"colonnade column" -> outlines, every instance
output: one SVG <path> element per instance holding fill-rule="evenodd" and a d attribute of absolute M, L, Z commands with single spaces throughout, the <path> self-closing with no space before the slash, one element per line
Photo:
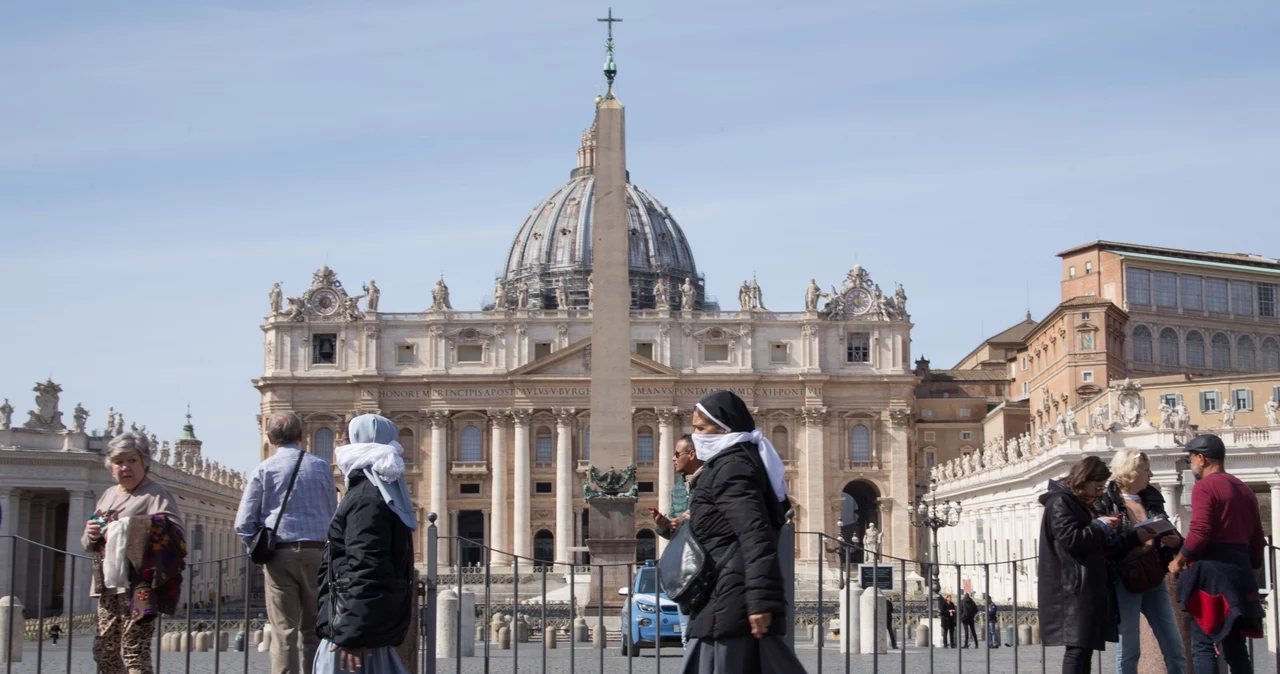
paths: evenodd
<path fill-rule="evenodd" d="M 1270 494 L 1271 524 L 1271 536 L 1273 546 L 1276 542 L 1277 537 L 1280 537 L 1280 482 L 1273 482 L 1269 484 Z"/>
<path fill-rule="evenodd" d="M 825 422 L 827 415 L 827 407 L 807 407 L 800 410 L 805 422 L 805 442 L 806 450 L 801 458 L 802 462 L 801 474 L 805 476 L 806 487 L 803 505 L 805 515 L 801 525 L 805 530 L 812 532 L 827 532 L 825 517 L 827 509 L 825 490 L 824 439 Z M 804 556 L 812 564 L 824 553 L 820 537 L 813 535 L 804 536 Z"/>
<path fill-rule="evenodd" d="M 557 442 L 555 465 L 556 476 L 555 511 L 556 530 L 554 534 L 555 558 L 556 563 L 571 563 L 570 549 L 574 540 L 574 516 L 573 512 L 574 496 L 572 487 L 574 470 L 572 454 L 572 439 L 571 430 L 576 420 L 576 410 L 572 408 L 557 408 L 553 410 L 556 418 Z"/>
<path fill-rule="evenodd" d="M 490 545 L 494 552 L 511 553 L 508 533 L 508 503 L 509 499 L 507 473 L 506 430 L 510 417 L 510 410 L 488 410 L 492 429 L 490 465 L 491 479 L 491 508 Z M 505 556 L 491 555 L 492 562 L 501 564 L 510 563 L 510 558 Z"/>
<path fill-rule="evenodd" d="M 673 458 L 676 433 L 675 423 L 679 413 L 677 408 L 658 408 L 656 411 L 659 421 L 658 478 L 658 511 L 666 512 L 670 516 L 674 516 L 679 513 L 669 512 L 671 504 L 671 495 L 675 480 Z M 657 537 L 657 551 L 660 556 L 665 549 L 667 539 L 662 537 Z"/>
<path fill-rule="evenodd" d="M 447 442 L 449 415 L 448 411 L 435 411 L 427 414 L 431 425 L 431 445 L 430 510 L 437 515 L 436 523 L 438 536 L 442 538 L 450 535 L 452 528 L 452 521 L 447 500 L 448 472 L 449 468 Z M 441 541 L 437 554 L 438 565 L 447 564 L 452 558 L 453 545 L 446 541 Z"/>
<path fill-rule="evenodd" d="M 94 494 L 88 492 L 72 490 L 69 493 L 69 503 L 67 518 L 67 536 L 65 550 L 71 554 L 85 555 L 85 551 L 81 545 L 80 539 L 95 504 Z M 88 596 L 92 571 L 90 564 L 83 559 L 76 560 L 74 584 L 70 583 L 72 562 L 68 556 L 65 566 L 66 580 L 64 587 L 64 605 L 74 612 L 81 613 L 88 611 L 90 598 Z"/>
<path fill-rule="evenodd" d="M 0 512 L 4 516 L 0 521 L 0 536 L 18 536 L 18 515 L 16 504 L 15 489 L 11 487 L 0 487 Z M 15 561 L 16 556 L 9 553 L 14 539 L 2 539 L 0 543 L 0 597 L 13 595 L 13 589 L 10 585 L 11 571 L 11 566 Z"/>
<path fill-rule="evenodd" d="M 531 540 L 532 536 L 532 525 L 530 511 L 530 484 L 531 480 L 530 463 L 529 426 L 531 410 L 512 410 L 515 437 L 514 448 L 515 455 L 514 460 L 515 470 L 513 494 L 514 498 L 513 533 L 514 553 L 523 557 L 532 558 Z"/>

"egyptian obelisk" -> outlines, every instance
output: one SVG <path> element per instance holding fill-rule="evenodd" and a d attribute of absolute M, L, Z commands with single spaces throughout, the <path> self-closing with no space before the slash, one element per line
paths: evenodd
<path fill-rule="evenodd" d="M 609 83 L 608 93 L 598 101 L 596 112 L 597 135 L 593 193 L 592 246 L 594 285 L 591 340 L 590 407 L 592 433 L 589 464 L 601 473 L 613 469 L 623 472 L 633 465 L 630 363 L 630 322 L 631 296 L 629 273 L 627 203 L 627 175 L 625 153 L 624 108 L 612 90 L 616 71 L 613 56 L 612 23 L 617 21 L 610 12 L 607 22 L 610 30 L 604 71 Z M 612 496 L 589 497 L 589 537 L 586 541 L 593 564 L 627 564 L 635 560 L 635 498 Z M 603 587 L 605 604 L 619 604 L 617 589 L 627 584 L 627 567 L 604 567 Z M 599 600 L 601 566 L 594 570 L 590 592 L 593 607 Z"/>

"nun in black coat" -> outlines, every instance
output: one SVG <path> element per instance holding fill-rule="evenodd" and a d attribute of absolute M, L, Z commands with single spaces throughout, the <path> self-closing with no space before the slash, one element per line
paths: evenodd
<path fill-rule="evenodd" d="M 805 671 L 785 641 L 787 608 L 778 554 L 778 538 L 788 506 L 782 463 L 769 441 L 758 431 L 744 402 L 730 391 L 718 391 L 702 399 L 693 415 L 695 453 L 704 463 L 690 506 L 692 532 L 713 560 L 717 560 L 718 576 L 709 600 L 692 614 L 689 626 L 689 641 L 681 667 L 684 674 L 745 674 Z"/>

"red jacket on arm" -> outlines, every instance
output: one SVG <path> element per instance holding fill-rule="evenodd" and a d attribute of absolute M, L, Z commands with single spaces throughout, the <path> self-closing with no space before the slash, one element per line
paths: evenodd
<path fill-rule="evenodd" d="M 1250 559 L 1254 569 L 1262 568 L 1265 545 L 1258 500 L 1249 487 L 1236 477 L 1224 472 L 1218 472 L 1197 480 L 1192 492 L 1192 517 L 1182 552 L 1187 561 L 1199 560 L 1211 545 L 1220 544 L 1244 545 L 1248 547 Z"/>

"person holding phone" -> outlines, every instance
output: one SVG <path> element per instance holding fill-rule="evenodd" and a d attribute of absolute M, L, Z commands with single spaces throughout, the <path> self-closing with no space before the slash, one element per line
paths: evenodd
<path fill-rule="evenodd" d="M 669 539 L 682 522 L 687 521 L 689 515 L 688 511 L 694 485 L 704 463 L 696 457 L 691 434 L 686 434 L 676 441 L 672 458 L 676 473 L 680 482 L 672 492 L 669 516 L 652 507 L 647 508 L 655 521 L 655 529 L 659 536 Z M 687 646 L 689 617 L 683 610 L 679 615 L 682 646 Z"/>

